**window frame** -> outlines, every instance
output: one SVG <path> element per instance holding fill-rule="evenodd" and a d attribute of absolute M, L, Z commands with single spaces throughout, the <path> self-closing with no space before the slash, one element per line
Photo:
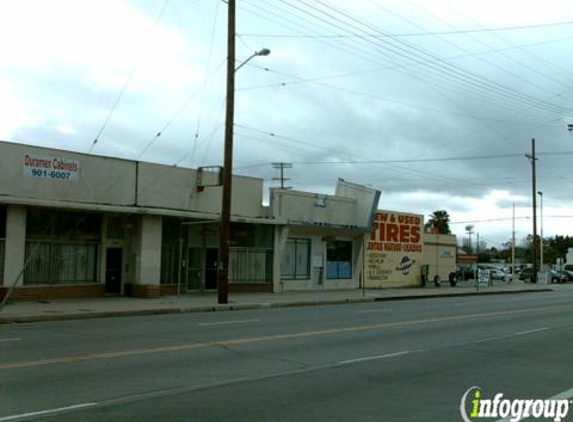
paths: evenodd
<path fill-rule="evenodd" d="M 352 279 L 353 275 L 353 242 L 350 240 L 336 240 L 332 241 L 328 241 L 326 247 L 326 279 L 331 280 L 345 280 Z M 332 245 L 336 246 L 333 249 Z"/>
<path fill-rule="evenodd" d="M 311 278 L 311 255 L 312 243 L 311 239 L 307 238 L 291 238 L 289 237 L 285 245 L 285 251 L 283 255 L 283 261 L 289 244 L 294 244 L 294 251 L 293 255 L 294 265 L 294 274 L 284 274 L 283 269 L 283 262 L 281 262 L 281 280 L 307 280 Z M 300 265 L 297 258 L 299 254 L 298 253 L 298 247 L 303 245 L 307 248 L 306 255 L 306 265 L 304 269 L 300 269 Z"/>

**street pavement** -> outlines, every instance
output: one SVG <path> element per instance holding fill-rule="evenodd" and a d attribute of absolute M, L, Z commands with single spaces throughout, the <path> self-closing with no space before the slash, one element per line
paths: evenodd
<path fill-rule="evenodd" d="M 111 297 L 60 299 L 53 299 L 41 301 L 8 303 L 0 312 L 0 324 L 13 323 L 123 316 L 148 315 L 253 309 L 271 307 L 284 307 L 368 302 L 433 297 L 537 292 L 557 288 L 568 288 L 569 284 L 564 286 L 527 284 L 519 282 L 509 284 L 496 281 L 493 286 L 481 286 L 477 292 L 473 281 L 464 281 L 453 287 L 443 283 L 441 287 L 429 286 L 422 288 L 413 288 L 365 290 L 324 290 L 297 292 L 265 293 L 230 293 L 228 304 L 218 304 L 216 292 L 186 293 L 176 296 L 167 296 L 151 299 L 124 297 Z"/>
<path fill-rule="evenodd" d="M 231 312 L 203 312 L 2 325 L 0 333 L 0 422 L 27 420 L 58 421 L 308 421 L 461 421 L 460 404 L 464 392 L 478 385 L 486 398 L 502 392 L 508 398 L 546 399 L 554 396 L 573 397 L 573 372 L 570 359 L 573 342 L 573 286 L 559 285 L 550 290 L 529 294 L 474 295 L 347 303 L 336 306 L 265 307 Z"/>

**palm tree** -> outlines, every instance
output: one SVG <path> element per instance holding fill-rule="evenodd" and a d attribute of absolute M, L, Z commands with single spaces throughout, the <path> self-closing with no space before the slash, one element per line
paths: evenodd
<path fill-rule="evenodd" d="M 441 234 L 451 234 L 449 225 L 450 221 L 450 217 L 447 211 L 443 210 L 437 210 L 430 214 L 429 219 L 425 225 L 425 228 L 430 230 L 435 231 Z"/>

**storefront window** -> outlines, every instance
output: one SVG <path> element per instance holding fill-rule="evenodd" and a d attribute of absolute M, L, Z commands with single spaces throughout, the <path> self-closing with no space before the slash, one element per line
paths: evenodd
<path fill-rule="evenodd" d="M 99 241 L 101 237 L 101 215 L 92 213 L 73 212 L 65 211 L 57 211 L 52 209 L 30 208 L 28 210 L 26 226 L 27 234 L 27 238 L 32 238 L 36 239 L 45 238 L 57 238 L 60 240 L 78 240 L 76 239 Z"/>
<path fill-rule="evenodd" d="M 252 247 L 269 249 L 273 249 L 273 240 L 274 226 L 270 225 L 241 223 L 232 223 L 230 229 L 230 247 Z"/>
<path fill-rule="evenodd" d="M 327 243 L 327 256 L 326 279 L 348 279 L 352 278 L 352 241 L 333 241 Z"/>
<path fill-rule="evenodd" d="M 26 268 L 24 275 L 24 285 L 46 285 L 69 284 L 96 283 L 98 255 L 98 245 L 92 244 L 77 244 L 55 243 L 34 243 L 26 242 L 26 260 L 29 260 L 29 264 Z"/>
<path fill-rule="evenodd" d="M 284 279 L 310 279 L 310 261 L 311 243 L 309 239 L 296 239 L 292 238 L 287 240 L 281 264 L 281 277 Z"/>
<path fill-rule="evenodd" d="M 6 214 L 7 216 L 6 206 L 0 205 L 0 239 L 4 239 L 5 238 L 6 230 Z"/>
<path fill-rule="evenodd" d="M 6 224 L 6 206 L 0 205 L 0 285 L 4 284 L 3 283 L 4 263 L 5 255 L 5 246 Z"/>
<path fill-rule="evenodd" d="M 26 231 L 26 247 L 25 258 L 28 263 L 24 273 L 24 285 L 45 285 L 68 284 L 97 283 L 98 257 L 101 239 L 101 224 L 102 218 L 100 214 L 38 208 L 28 208 Z"/>

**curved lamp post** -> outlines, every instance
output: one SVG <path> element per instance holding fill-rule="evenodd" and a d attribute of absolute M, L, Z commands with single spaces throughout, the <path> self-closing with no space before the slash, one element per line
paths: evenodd
<path fill-rule="evenodd" d="M 218 281 L 217 285 L 218 295 L 218 304 L 224 304 L 228 303 L 229 282 L 229 255 L 232 176 L 233 148 L 234 104 L 235 82 L 235 73 L 250 60 L 257 56 L 265 56 L 270 54 L 270 50 L 266 48 L 254 53 L 235 68 L 235 0 L 228 0 L 228 46 L 227 69 L 226 108 L 225 138 L 224 151 L 224 162 L 222 188 L 222 199 L 220 233 L 220 241 L 218 271 Z"/>

